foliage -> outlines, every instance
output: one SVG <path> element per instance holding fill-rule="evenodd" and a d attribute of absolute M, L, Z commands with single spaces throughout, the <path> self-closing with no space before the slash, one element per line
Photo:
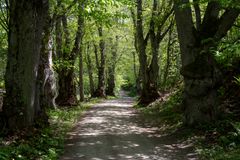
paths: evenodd
<path fill-rule="evenodd" d="M 238 77 L 234 77 L 235 81 L 235 82 L 239 87 L 240 85 L 240 76 L 236 76 Z"/>

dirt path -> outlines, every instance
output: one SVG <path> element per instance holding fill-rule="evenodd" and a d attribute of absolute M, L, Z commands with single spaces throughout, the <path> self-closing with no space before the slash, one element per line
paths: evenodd
<path fill-rule="evenodd" d="M 177 139 L 176 136 L 170 135 L 162 135 L 157 128 L 142 123 L 143 121 L 132 107 L 133 103 L 132 99 L 123 95 L 122 99 L 114 100 L 108 100 L 102 103 L 96 105 L 86 112 L 85 116 L 78 123 L 74 130 L 68 134 L 68 138 L 65 145 L 65 152 L 59 160 L 197 160 L 196 155 L 193 151 L 193 147 L 187 142 Z"/>

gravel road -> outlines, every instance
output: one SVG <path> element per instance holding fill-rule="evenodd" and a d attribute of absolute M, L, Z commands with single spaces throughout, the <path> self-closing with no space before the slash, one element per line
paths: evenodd
<path fill-rule="evenodd" d="M 65 152 L 60 158 L 60 160 L 197 160 L 197 157 L 193 150 L 193 146 L 190 142 L 178 139 L 177 136 L 164 134 L 161 134 L 158 128 L 144 123 L 142 118 L 138 114 L 134 108 L 132 108 L 134 102 L 132 98 L 124 96 L 122 98 L 115 100 L 107 100 L 94 106 L 86 112 L 73 130 L 68 133 L 68 137 L 65 144 Z"/>

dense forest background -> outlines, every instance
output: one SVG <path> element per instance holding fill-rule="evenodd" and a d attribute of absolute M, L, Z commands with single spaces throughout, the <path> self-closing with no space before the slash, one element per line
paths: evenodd
<path fill-rule="evenodd" d="M 0 98 L 0 126 L 3 137 L 15 133 L 26 128 L 40 128 L 49 125 L 49 110 L 56 110 L 70 106 L 76 106 L 94 97 L 118 96 L 120 90 L 127 90 L 131 96 L 137 96 L 138 107 L 146 108 L 150 104 L 169 100 L 171 96 L 178 97 L 181 103 L 177 107 L 182 116 L 183 125 L 193 128 L 208 125 L 218 126 L 220 122 L 224 122 L 224 126 L 219 126 L 237 134 L 233 137 L 227 135 L 223 141 L 230 145 L 238 146 L 240 142 L 239 124 L 240 105 L 239 101 L 240 93 L 240 4 L 238 0 L 140 0 L 133 1 L 123 0 L 88 0 L 0 0 Z"/>

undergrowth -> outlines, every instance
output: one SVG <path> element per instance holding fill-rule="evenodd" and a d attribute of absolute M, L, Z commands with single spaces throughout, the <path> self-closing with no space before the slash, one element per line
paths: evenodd
<path fill-rule="evenodd" d="M 155 121 L 157 123 L 165 123 L 165 124 L 178 126 L 182 124 L 182 121 L 183 117 L 181 103 L 182 105 L 182 92 L 183 91 L 179 90 L 171 93 L 169 93 L 165 95 L 161 98 L 155 102 L 146 107 L 140 107 L 139 109 L 141 112 L 145 117 L 147 119 Z"/>
<path fill-rule="evenodd" d="M 234 121 L 234 120 L 230 118 L 228 119 L 220 120 L 214 124 L 210 125 L 202 126 L 198 129 L 204 130 L 204 138 L 199 143 L 197 147 L 197 150 L 201 158 L 201 159 L 212 160 L 240 160 L 240 122 Z"/>
<path fill-rule="evenodd" d="M 61 153 L 63 153 L 64 141 L 66 134 L 74 125 L 78 120 L 79 116 L 89 107 L 99 100 L 95 99 L 90 102 L 74 107 L 66 107 L 59 109 L 52 109 L 48 111 L 50 126 L 46 127 L 42 129 L 35 129 L 22 131 L 18 133 L 11 137 L 5 138 L 0 139 L 0 160 L 56 160 Z"/>
<path fill-rule="evenodd" d="M 145 120 L 150 121 L 159 126 L 167 132 L 171 133 L 180 134 L 181 138 L 184 138 L 193 140 L 195 144 L 196 150 L 201 160 L 240 160 L 240 122 L 234 118 L 230 115 L 222 113 L 222 118 L 215 123 L 195 126 L 194 128 L 190 128 L 184 125 L 183 120 L 184 119 L 182 103 L 182 91 L 178 90 L 160 99 L 146 107 L 142 107 L 136 106 L 143 116 Z"/>

